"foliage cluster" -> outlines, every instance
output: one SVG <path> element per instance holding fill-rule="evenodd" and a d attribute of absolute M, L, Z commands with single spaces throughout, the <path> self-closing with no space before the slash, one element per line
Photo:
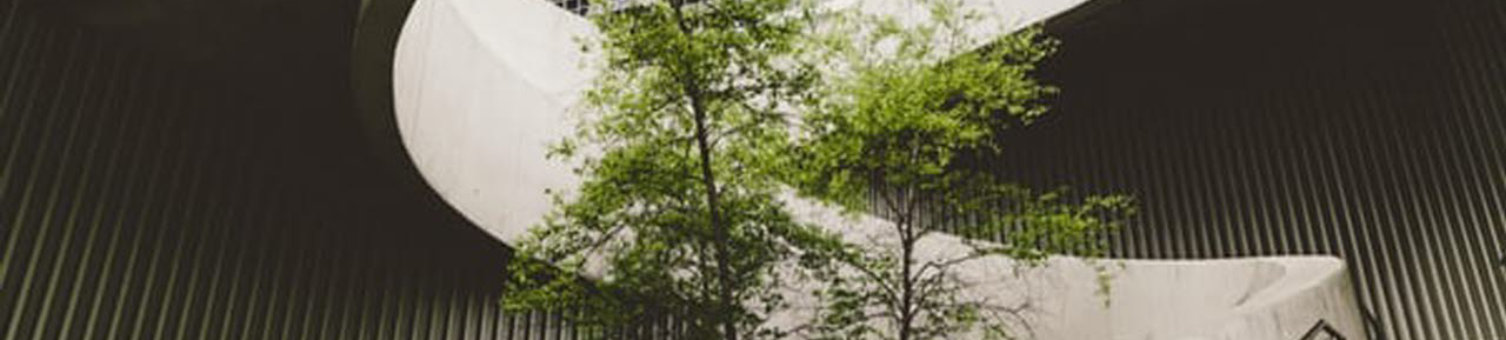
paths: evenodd
<path fill-rule="evenodd" d="M 964 298 L 962 292 L 971 284 L 958 277 L 957 269 L 971 261 L 1003 256 L 1025 267 L 1039 264 L 1050 255 L 1071 255 L 1093 259 L 1107 254 L 1106 237 L 1134 207 L 1126 196 L 1090 196 L 1080 201 L 1068 201 L 1062 191 L 1040 193 L 998 178 L 988 170 L 957 163 L 960 158 L 997 158 L 1005 150 L 999 137 L 1006 129 L 1026 125 L 1048 111 L 1043 100 L 1058 90 L 1032 78 L 1036 65 L 1055 50 L 1056 42 L 1041 36 L 1039 28 L 1028 28 L 1000 36 L 989 35 L 1008 28 L 982 29 L 991 18 L 957 0 L 919 0 L 916 14 L 909 17 L 852 14 L 826 32 L 828 59 L 846 67 L 821 87 L 822 101 L 804 114 L 802 134 L 794 152 L 799 168 L 791 182 L 802 194 L 835 203 L 854 211 L 872 211 L 890 220 L 889 242 L 872 241 L 839 258 L 843 270 L 825 279 L 833 284 L 821 292 L 829 307 L 823 310 L 821 334 L 825 338 L 944 339 L 964 334 L 1005 339 L 1024 326 L 1028 304 L 1003 305 L 999 302 Z M 944 231 L 961 236 L 969 250 L 961 255 L 938 258 L 918 254 L 920 241 Z"/>
<path fill-rule="evenodd" d="M 599 75 L 584 97 L 584 117 L 575 136 L 565 139 L 552 153 L 582 161 L 576 172 L 585 180 L 572 197 L 556 194 L 556 211 L 517 248 L 517 256 L 555 265 L 562 273 L 587 273 L 595 284 L 587 285 L 571 275 L 549 275 L 540 262 L 514 261 L 504 300 L 509 309 L 551 308 L 580 310 L 575 322 L 603 326 L 604 335 L 662 314 L 673 314 L 684 327 L 682 336 L 698 339 L 780 336 L 779 330 L 760 326 L 766 314 L 785 305 L 775 290 L 785 278 L 780 267 L 800 249 L 818 248 L 829 239 L 814 227 L 796 223 L 774 197 L 780 189 L 777 161 L 790 139 L 786 127 L 794 106 L 807 99 L 815 72 L 789 57 L 801 51 L 800 35 L 807 30 L 806 4 L 797 0 L 712 1 L 691 2 L 675 0 L 636 3 L 626 7 L 616 3 L 594 3 L 592 19 L 601 35 L 585 43 L 599 58 Z"/>
<path fill-rule="evenodd" d="M 1134 207 L 1126 196 L 1091 196 L 1076 202 L 1057 192 L 1041 193 L 1004 181 L 986 170 L 960 166 L 957 159 L 995 156 L 1004 150 L 999 133 L 1031 122 L 1048 110 L 1043 100 L 1057 90 L 1032 78 L 1034 67 L 1057 46 L 1034 27 L 1001 36 L 975 29 L 987 18 L 956 0 L 918 0 L 914 17 L 876 16 L 854 11 L 828 11 L 803 0 L 670 0 L 633 3 L 594 3 L 592 19 L 601 34 L 583 45 L 598 57 L 596 80 L 584 97 L 582 120 L 575 134 L 556 145 L 553 155 L 578 161 L 582 185 L 573 193 L 555 193 L 556 210 L 517 247 L 503 301 L 508 310 L 548 309 L 562 312 L 600 337 L 617 337 L 660 316 L 672 316 L 679 325 L 672 336 L 695 339 L 779 338 L 793 335 L 832 338 L 936 339 L 971 333 L 1007 338 L 1018 323 L 1000 319 L 1020 309 L 965 299 L 954 268 L 968 261 L 999 255 L 1033 266 L 1052 254 L 1103 257 L 1107 246 L 1103 240 Z M 870 211 L 885 217 L 896 243 L 850 244 L 790 214 L 781 196 L 789 191 L 854 212 Z M 811 288 L 824 306 L 807 329 L 781 329 L 767 323 L 770 316 L 790 306 L 787 290 Z M 966 256 L 928 260 L 916 254 L 917 243 L 943 230 L 968 238 Z"/>

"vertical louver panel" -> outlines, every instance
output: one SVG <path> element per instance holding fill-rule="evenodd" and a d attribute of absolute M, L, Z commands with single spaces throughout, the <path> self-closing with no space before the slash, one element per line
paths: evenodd
<path fill-rule="evenodd" d="M 495 303 L 506 251 L 443 206 L 387 186 L 381 169 L 366 168 L 357 128 L 347 111 L 344 85 L 346 62 L 337 52 L 350 44 L 340 33 L 306 39 L 310 30 L 264 31 L 238 42 L 263 55 L 220 56 L 229 61 L 188 61 L 105 28 L 83 28 L 49 12 L 29 10 L 18 1 L 0 0 L 0 257 L 0 339 L 566 339 L 572 336 L 556 315 L 504 315 Z M 350 28 L 331 25 L 313 33 Z M 338 22 L 339 16 L 316 20 Z"/>
<path fill-rule="evenodd" d="M 1122 1 L 1056 33 L 1064 42 L 1061 54 L 1046 69 L 1046 76 L 1064 89 L 1051 117 L 1009 136 L 1010 153 L 992 165 L 999 172 L 1038 186 L 1072 184 L 1084 192 L 1120 191 L 1136 195 L 1143 205 L 1142 215 L 1113 241 L 1120 256 L 1139 258 L 1201 258 L 1295 254 L 1334 254 L 1347 260 L 1361 300 L 1379 319 L 1381 332 L 1390 339 L 1506 339 L 1506 215 L 1506 43 L 1506 5 L 1498 1 L 1451 0 L 1425 3 L 1393 1 Z"/>

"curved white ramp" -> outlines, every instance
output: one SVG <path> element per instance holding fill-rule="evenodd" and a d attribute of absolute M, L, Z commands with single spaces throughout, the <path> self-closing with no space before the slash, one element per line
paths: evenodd
<path fill-rule="evenodd" d="M 543 0 L 419 0 L 411 11 L 398 44 L 394 65 L 394 96 L 397 125 L 410 157 L 430 186 L 471 221 L 504 242 L 516 242 L 552 208 L 545 190 L 572 190 L 577 180 L 566 163 L 545 159 L 547 146 L 571 130 L 565 112 L 591 77 L 579 67 L 583 58 L 572 38 L 594 33 L 588 22 Z M 1127 260 L 1116 272 L 1108 307 L 1097 294 L 1092 268 L 1078 260 L 1061 258 L 1021 276 L 1002 277 L 1013 266 L 1004 258 L 989 258 L 968 264 L 974 280 L 987 283 L 967 293 L 997 301 L 1032 301 L 1036 339 L 1299 339 L 1320 320 L 1349 339 L 1363 339 L 1363 327 L 1341 262 L 1326 258 L 1268 258 L 1183 262 Z M 851 220 L 821 206 L 793 198 L 786 199 L 797 217 L 832 227 L 855 240 L 884 231 L 884 221 L 864 215 Z M 1014 27 L 1041 20 L 1074 7 L 1085 0 L 990 0 L 1003 9 Z M 956 238 L 943 235 L 922 240 L 922 252 L 938 258 L 957 256 L 962 247 Z M 798 320 L 802 312 L 797 310 L 777 318 Z"/>
<path fill-rule="evenodd" d="M 1159 261 L 1129 260 L 1115 273 L 1109 305 L 1105 308 L 1091 290 L 1094 271 L 1081 265 L 1057 264 L 1041 270 L 1046 273 L 1042 278 L 1067 278 L 1047 294 L 1046 301 L 1061 301 L 1048 307 L 1042 322 L 1050 332 L 1041 334 L 1043 339 L 1105 339 L 1128 340 L 1153 339 L 1204 340 L 1265 339 L 1300 339 L 1314 331 L 1314 339 L 1329 339 L 1321 328 L 1327 326 L 1346 339 L 1365 339 L 1364 325 L 1342 261 L 1327 257 L 1273 257 L 1198 261 Z"/>

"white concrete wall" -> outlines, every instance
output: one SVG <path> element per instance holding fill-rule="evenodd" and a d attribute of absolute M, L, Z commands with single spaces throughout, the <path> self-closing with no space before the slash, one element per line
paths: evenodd
<path fill-rule="evenodd" d="M 545 160 L 547 146 L 571 129 L 564 112 L 590 78 L 577 66 L 582 57 L 572 42 L 574 36 L 591 32 L 589 23 L 542 0 L 417 0 L 399 41 L 394 63 L 394 99 L 400 133 L 410 156 L 432 188 L 470 220 L 505 242 L 516 241 L 531 226 L 537 224 L 551 207 L 545 189 L 570 190 L 576 181 L 567 164 Z"/>
<path fill-rule="evenodd" d="M 545 159 L 546 147 L 571 129 L 567 111 L 591 77 L 579 67 L 583 58 L 572 38 L 594 33 L 588 22 L 542 0 L 419 0 L 410 14 L 396 52 L 394 68 L 394 95 L 398 126 L 410 156 L 430 185 L 447 201 L 478 226 L 504 242 L 516 242 L 552 208 L 545 190 L 572 190 L 577 182 L 568 164 Z M 1258 259 L 1187 262 L 1125 261 L 1113 284 L 1113 294 L 1107 309 L 1095 294 L 1094 270 L 1076 259 L 1054 259 L 1050 265 L 1019 276 L 1007 275 L 1014 266 L 1004 258 L 988 258 L 968 263 L 968 279 L 980 284 L 967 294 L 1005 303 L 1030 299 L 1041 307 L 1032 315 L 1040 339 L 1294 339 L 1322 317 L 1354 339 L 1362 338 L 1352 294 L 1340 262 L 1319 258 Z M 821 205 L 787 196 L 787 202 L 797 217 L 834 228 L 852 241 L 882 240 L 886 222 L 866 215 L 848 219 Z M 1040 20 L 1074 7 L 1084 0 L 994 0 L 1012 27 Z M 938 259 L 960 256 L 963 247 L 956 237 L 939 235 L 921 241 L 923 256 Z M 793 322 L 802 316 L 799 310 L 776 317 L 776 322 Z M 848 5 L 869 5 L 861 0 L 846 0 Z"/>
<path fill-rule="evenodd" d="M 576 180 L 563 163 L 545 160 L 546 146 L 569 130 L 566 113 L 591 76 L 580 67 L 585 59 L 573 38 L 596 34 L 588 21 L 542 0 L 418 0 L 411 11 L 398 45 L 394 65 L 394 98 L 399 129 L 410 156 L 431 186 L 467 217 L 503 241 L 513 241 L 537 222 L 550 207 L 544 189 L 571 189 Z M 972 5 L 996 8 L 1005 27 L 1021 27 L 1072 8 L 1085 0 L 982 0 Z M 838 0 L 845 5 L 874 9 L 903 11 L 890 0 Z"/>
<path fill-rule="evenodd" d="M 1350 339 L 1365 339 L 1365 330 L 1344 263 L 1336 258 L 1316 256 L 1173 261 L 1141 260 L 1103 260 L 1096 263 L 1108 268 L 1111 278 L 1107 300 L 1100 294 L 1095 265 L 1080 259 L 1060 257 L 1049 260 L 1044 266 L 1024 269 L 1011 260 L 996 256 L 967 261 L 959 269 L 963 281 L 974 286 L 963 292 L 972 301 L 986 301 L 999 306 L 1032 305 L 1025 314 L 1034 339 L 1068 340 L 1083 339 L 1161 340 L 1258 340 L 1297 339 L 1322 319 Z M 786 198 L 792 213 L 801 220 L 833 228 L 848 241 L 858 243 L 895 243 L 883 220 L 869 216 L 844 217 L 830 209 L 808 201 Z M 947 260 L 964 256 L 967 248 L 958 237 L 941 234 L 921 239 L 917 256 L 923 260 Z M 790 325 L 809 318 L 815 305 L 807 295 L 787 294 L 798 308 L 778 315 L 775 322 Z"/>
<path fill-rule="evenodd" d="M 1201 261 L 1127 261 L 1124 268 L 1115 274 L 1111 303 L 1105 314 L 1092 317 L 1109 319 L 1107 334 L 1114 339 L 1223 339 L 1298 339 L 1321 318 L 1351 339 L 1365 339 L 1363 323 L 1342 260 L 1326 257 L 1278 257 Z M 1057 339 L 1110 338 L 1078 334 Z M 1061 321 L 1063 325 L 1082 324 L 1069 319 Z"/>

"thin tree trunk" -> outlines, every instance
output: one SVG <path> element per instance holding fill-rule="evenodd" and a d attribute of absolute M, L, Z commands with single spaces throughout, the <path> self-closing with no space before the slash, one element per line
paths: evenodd
<path fill-rule="evenodd" d="M 912 340 L 913 324 L 915 315 L 914 300 L 915 281 L 912 277 L 914 249 L 915 242 L 912 231 L 913 226 L 909 222 L 909 216 L 900 218 L 904 223 L 898 226 L 901 233 L 900 237 L 901 245 L 901 304 L 898 340 Z"/>
<path fill-rule="evenodd" d="M 707 191 L 708 207 L 713 230 L 713 240 L 715 244 L 716 268 L 719 283 L 720 317 L 725 339 L 732 340 L 737 340 L 736 326 L 733 314 L 733 288 L 730 267 L 729 231 L 722 221 L 719 207 L 719 196 L 711 164 L 712 158 L 704 122 L 704 113 L 696 109 L 696 137 L 702 163 L 702 178 Z"/>
<path fill-rule="evenodd" d="M 722 330 L 723 339 L 734 340 L 738 338 L 733 297 L 734 288 L 730 266 L 729 228 L 721 218 L 720 199 L 715 175 L 712 168 L 713 160 L 707 125 L 707 115 L 701 90 L 689 68 L 687 64 L 682 83 L 683 90 L 690 102 L 695 125 L 695 137 L 701 165 L 702 182 L 705 187 L 711 229 L 713 234 L 714 252 L 716 266 L 718 304 L 716 314 Z M 681 32 L 688 41 L 693 37 L 693 30 L 686 24 L 681 8 L 686 2 L 682 0 L 674 0 L 673 5 L 676 23 Z"/>

